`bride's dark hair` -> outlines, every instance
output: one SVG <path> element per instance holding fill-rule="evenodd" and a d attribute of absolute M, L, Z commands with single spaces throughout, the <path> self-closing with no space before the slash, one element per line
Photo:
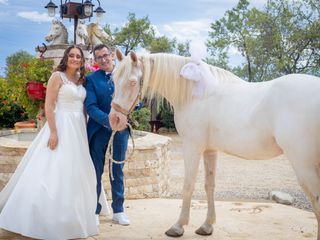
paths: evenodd
<path fill-rule="evenodd" d="M 80 73 L 79 82 L 77 83 L 82 84 L 83 84 L 85 80 L 85 73 L 86 73 L 84 65 L 85 64 L 85 60 L 83 51 L 80 47 L 75 45 L 71 45 L 66 49 L 62 58 L 60 61 L 59 65 L 53 70 L 55 71 L 59 71 L 64 72 L 67 68 L 67 64 L 68 56 L 70 52 L 73 48 L 77 48 L 79 50 L 81 54 L 82 62 L 81 66 L 79 70 Z"/>

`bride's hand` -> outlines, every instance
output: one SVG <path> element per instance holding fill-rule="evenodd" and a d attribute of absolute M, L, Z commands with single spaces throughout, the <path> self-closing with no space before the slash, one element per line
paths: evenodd
<path fill-rule="evenodd" d="M 50 133 L 50 135 L 47 146 L 52 150 L 54 150 L 56 147 L 58 143 L 58 138 L 57 133 Z"/>

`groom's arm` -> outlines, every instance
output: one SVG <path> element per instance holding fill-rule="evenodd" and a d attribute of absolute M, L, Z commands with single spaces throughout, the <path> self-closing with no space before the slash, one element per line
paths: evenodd
<path fill-rule="evenodd" d="M 87 92 L 86 98 L 84 103 L 85 103 L 86 110 L 89 116 L 98 123 L 103 126 L 107 128 L 110 128 L 109 118 L 108 114 L 102 111 L 98 106 L 97 96 L 95 92 L 95 89 L 93 85 L 93 80 L 89 77 L 87 77 L 85 83 L 86 92 Z"/>

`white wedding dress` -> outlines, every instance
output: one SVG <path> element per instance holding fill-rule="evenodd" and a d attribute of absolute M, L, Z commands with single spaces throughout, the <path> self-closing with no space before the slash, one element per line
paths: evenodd
<path fill-rule="evenodd" d="M 55 150 L 51 150 L 47 147 L 50 131 L 47 122 L 43 127 L 28 149 L 12 177 L 0 194 L 0 228 L 38 239 L 61 240 L 86 237 L 98 234 L 98 229 L 95 216 L 96 202 L 96 173 L 89 152 L 86 129 L 86 124 L 83 109 L 83 102 L 87 93 L 82 85 L 78 86 L 69 81 L 64 73 L 60 73 L 63 83 L 58 94 L 55 115 L 56 124 L 58 135 L 58 144 Z"/>

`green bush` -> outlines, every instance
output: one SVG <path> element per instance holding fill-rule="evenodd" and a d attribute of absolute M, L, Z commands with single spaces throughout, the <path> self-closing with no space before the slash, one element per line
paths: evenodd
<path fill-rule="evenodd" d="M 16 101 L 12 100 L 12 95 L 11 90 L 8 86 L 6 79 L 2 78 L 0 78 L 0 90 L 1 94 L 0 101 L 0 128 L 13 128 L 15 123 L 19 121 L 22 121 L 27 120 L 28 116 L 20 105 L 18 105 Z"/>
<path fill-rule="evenodd" d="M 165 100 L 160 104 L 159 109 L 159 117 L 161 122 L 163 126 L 164 127 L 169 129 L 171 128 L 175 128 L 174 117 L 174 112 L 172 106 L 168 103 L 169 102 Z"/>
<path fill-rule="evenodd" d="M 27 113 L 30 119 L 35 119 L 40 107 L 45 102 L 42 100 L 34 100 L 29 97 L 27 93 L 26 85 L 28 81 L 42 82 L 45 86 L 52 72 L 53 64 L 53 60 L 45 60 L 34 58 L 33 59 L 24 61 L 17 65 L 7 65 L 7 78 L 9 86 L 13 93 L 13 99 L 17 101 L 19 105 L 23 106 Z"/>
<path fill-rule="evenodd" d="M 146 131 L 150 131 L 151 129 L 149 122 L 150 121 L 151 113 L 149 109 L 145 107 L 142 108 L 133 112 L 131 116 L 131 123 L 134 129 L 139 130 Z"/>
<path fill-rule="evenodd" d="M 20 121 L 24 121 L 28 119 L 28 115 L 25 113 L 24 109 L 15 102 L 13 101 L 9 101 L 2 99 L 0 99 L 0 128 L 13 128 L 15 123 Z"/>

